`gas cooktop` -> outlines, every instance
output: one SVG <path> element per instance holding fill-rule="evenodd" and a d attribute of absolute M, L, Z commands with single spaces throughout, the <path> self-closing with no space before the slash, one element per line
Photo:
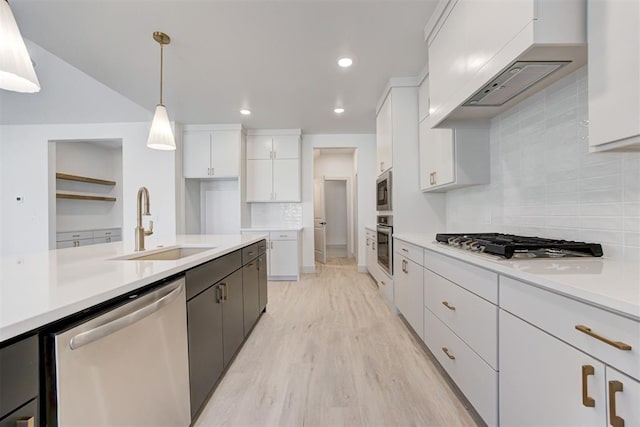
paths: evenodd
<path fill-rule="evenodd" d="M 495 255 L 508 259 L 515 258 L 550 258 L 573 257 L 601 257 L 603 252 L 600 244 L 551 239 L 496 233 L 441 233 L 436 235 L 436 241 L 454 247 L 474 252 Z"/>

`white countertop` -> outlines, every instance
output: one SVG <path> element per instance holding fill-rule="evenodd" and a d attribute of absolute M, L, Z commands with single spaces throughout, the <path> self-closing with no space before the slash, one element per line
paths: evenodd
<path fill-rule="evenodd" d="M 215 248 L 179 260 L 169 261 L 150 261 L 112 260 L 112 258 L 134 253 L 132 242 L 118 242 L 80 247 L 46 251 L 22 257 L 8 257 L 0 260 L 0 342 L 4 341 L 100 303 L 155 282 L 263 239 L 258 235 L 183 235 L 164 243 L 164 248 L 175 245 L 184 245 Z M 155 247 L 147 249 L 146 254 L 159 250 Z"/>
<path fill-rule="evenodd" d="M 584 301 L 627 316 L 640 321 L 640 261 L 599 258 L 581 258 L 513 260 L 495 260 L 485 256 L 464 251 L 433 242 L 434 235 L 414 234 L 405 234 L 394 234 L 394 238 L 408 242 L 422 247 L 496 272 L 520 280 L 524 281 L 560 294 Z"/>
<path fill-rule="evenodd" d="M 241 232 L 259 232 L 280 231 L 298 231 L 298 232 L 303 230 L 302 226 L 273 226 L 269 227 L 257 227 L 241 228 Z"/>

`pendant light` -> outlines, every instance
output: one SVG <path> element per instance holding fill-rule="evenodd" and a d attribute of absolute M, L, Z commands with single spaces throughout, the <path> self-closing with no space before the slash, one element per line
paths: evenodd
<path fill-rule="evenodd" d="M 174 137 L 166 108 L 163 104 L 163 46 L 170 44 L 170 37 L 164 33 L 160 32 L 153 32 L 153 39 L 160 44 L 160 101 L 156 108 L 149 135 L 147 143 L 147 147 L 160 150 L 175 150 L 176 148 Z"/>
<path fill-rule="evenodd" d="M 7 0 L 0 0 L 0 89 L 18 92 L 31 93 L 40 92 L 40 86 L 35 71 L 24 42 L 10 7 Z"/>

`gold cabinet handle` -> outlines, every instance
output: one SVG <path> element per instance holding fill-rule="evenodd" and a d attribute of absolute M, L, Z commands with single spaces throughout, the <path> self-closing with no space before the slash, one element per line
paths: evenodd
<path fill-rule="evenodd" d="M 447 356 L 449 359 L 454 360 L 456 359 L 454 355 L 450 354 L 448 349 L 447 347 L 443 347 L 442 350 Z"/>
<path fill-rule="evenodd" d="M 576 325 L 575 328 L 579 331 L 599 340 L 616 348 L 620 350 L 631 350 L 632 348 L 631 346 L 623 342 L 618 341 L 614 341 L 593 332 L 588 326 L 582 325 Z"/>
<path fill-rule="evenodd" d="M 447 308 L 450 310 L 455 311 L 456 309 L 456 307 L 451 305 L 446 301 L 442 301 L 442 304 Z"/>
<path fill-rule="evenodd" d="M 407 252 L 409 252 L 406 248 L 402 248 L 402 251 Z"/>
<path fill-rule="evenodd" d="M 582 402 L 585 407 L 595 407 L 595 400 L 591 397 L 588 396 L 588 375 L 594 375 L 594 367 L 590 365 L 582 365 Z"/>
<path fill-rule="evenodd" d="M 613 381 L 609 381 L 609 409 L 610 417 L 609 422 L 612 427 L 624 427 L 624 419 L 617 415 L 615 392 L 623 392 L 623 383 L 614 379 Z"/>
<path fill-rule="evenodd" d="M 35 423 L 35 417 L 24 417 L 16 420 L 16 427 L 34 427 Z"/>

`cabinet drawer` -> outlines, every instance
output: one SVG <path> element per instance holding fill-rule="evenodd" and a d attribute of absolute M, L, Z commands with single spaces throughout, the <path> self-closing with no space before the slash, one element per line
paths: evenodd
<path fill-rule="evenodd" d="M 490 365 L 493 369 L 498 370 L 497 342 L 497 324 L 498 308 L 494 305 L 432 272 L 425 269 L 424 274 L 424 305 Z"/>
<path fill-rule="evenodd" d="M 65 232 L 57 233 L 56 237 L 56 241 L 67 241 L 71 240 L 92 239 L 93 237 L 93 231 L 80 231 L 76 232 Z"/>
<path fill-rule="evenodd" d="M 198 294 L 238 269 L 242 267 L 242 260 L 241 249 L 211 261 L 187 271 L 186 274 L 186 298 L 189 299 Z"/>
<path fill-rule="evenodd" d="M 121 230 L 117 228 L 113 229 L 93 230 L 93 238 L 103 238 L 110 237 L 121 236 Z"/>
<path fill-rule="evenodd" d="M 242 249 L 242 261 L 243 265 L 247 263 L 258 256 L 258 244 L 256 243 L 243 248 Z"/>
<path fill-rule="evenodd" d="M 11 413 L 4 418 L 0 419 L 0 427 L 16 427 L 18 420 L 33 418 L 34 422 L 33 423 L 34 426 L 39 426 L 38 407 L 38 399 L 35 399 Z"/>
<path fill-rule="evenodd" d="M 268 234 L 270 235 L 269 236 L 270 240 L 293 240 L 297 239 L 297 231 L 273 231 Z"/>
<path fill-rule="evenodd" d="M 425 342 L 427 346 L 486 423 L 490 426 L 497 426 L 497 409 L 498 397 L 497 392 L 498 374 L 488 365 L 429 310 L 425 308 Z M 447 350 L 449 357 L 443 349 Z"/>
<path fill-rule="evenodd" d="M 423 266 L 424 258 L 424 249 L 420 247 L 414 245 L 401 240 L 394 239 L 394 251 L 420 265 Z"/>
<path fill-rule="evenodd" d="M 501 276 L 500 280 L 501 308 L 535 325 L 549 333 L 625 373 L 640 380 L 640 322 L 632 320 L 572 299 L 550 292 L 511 278 Z M 631 346 L 631 350 L 621 350 L 575 328 L 580 325 L 590 328 L 592 334 Z"/>
<path fill-rule="evenodd" d="M 8 346 L 0 349 L 0 418 L 4 416 L 38 395 L 39 380 L 38 377 L 39 368 L 38 361 L 38 337 L 35 335 Z"/>
<path fill-rule="evenodd" d="M 427 250 L 424 250 L 424 266 L 439 275 L 443 277 L 492 303 L 497 304 L 498 300 L 498 274 L 456 259 Z"/>
<path fill-rule="evenodd" d="M 258 253 L 260 255 L 266 253 L 267 247 L 267 242 L 266 240 L 262 240 L 257 243 Z"/>

